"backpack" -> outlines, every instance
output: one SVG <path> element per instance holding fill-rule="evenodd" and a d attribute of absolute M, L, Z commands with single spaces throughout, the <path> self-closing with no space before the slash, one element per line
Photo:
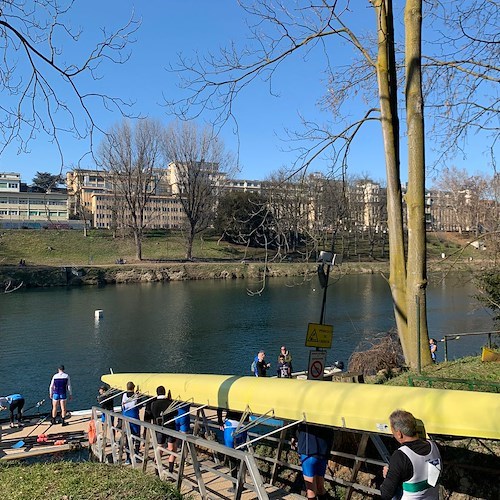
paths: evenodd
<path fill-rule="evenodd" d="M 257 364 L 259 360 L 258 356 L 255 356 L 255 357 L 251 365 L 251 372 L 255 375 L 253 376 L 258 376 L 258 373 Z"/>
<path fill-rule="evenodd" d="M 252 374 L 256 375 L 257 370 L 256 361 L 254 360 L 251 365 L 250 371 L 251 369 Z"/>

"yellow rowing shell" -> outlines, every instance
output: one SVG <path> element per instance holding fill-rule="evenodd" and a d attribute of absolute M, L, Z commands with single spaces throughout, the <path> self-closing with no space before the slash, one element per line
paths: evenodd
<path fill-rule="evenodd" d="M 370 432 L 389 433 L 388 416 L 394 409 L 402 409 L 412 412 L 417 419 L 423 420 L 427 434 L 500 439 L 500 394 L 427 388 L 386 386 L 366 384 L 347 384 L 334 382 L 203 374 L 131 373 L 102 375 L 102 381 L 119 390 L 125 390 L 127 382 L 132 381 L 139 392 L 152 396 L 156 395 L 156 388 L 161 385 L 171 392 L 173 398 L 198 404 L 243 411 L 248 407 L 253 414 L 264 414 L 273 409 L 276 418 L 294 421 L 304 418 L 309 422 L 323 425 Z"/>

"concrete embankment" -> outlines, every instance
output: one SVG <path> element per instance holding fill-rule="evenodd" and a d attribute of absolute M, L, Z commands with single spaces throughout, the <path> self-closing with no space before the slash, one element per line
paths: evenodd
<path fill-rule="evenodd" d="M 0 266 L 0 282 L 3 286 L 4 290 L 9 291 L 20 285 L 27 287 L 73 286 L 88 285 L 99 285 L 123 283 L 160 282 L 211 279 L 260 279 L 265 275 L 269 277 L 288 277 L 292 276 L 305 277 L 316 274 L 318 264 L 312 263 L 257 263 L 205 262 L 201 263 L 187 262 L 178 263 L 152 263 L 130 264 L 111 266 L 28 266 L 24 267 L 12 266 Z M 344 263 L 341 268 L 336 268 L 336 273 L 353 274 L 388 272 L 388 263 L 374 263 Z"/>

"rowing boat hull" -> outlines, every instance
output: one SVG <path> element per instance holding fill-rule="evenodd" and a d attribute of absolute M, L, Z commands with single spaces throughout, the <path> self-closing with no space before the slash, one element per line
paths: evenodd
<path fill-rule="evenodd" d="M 117 389 L 125 390 L 128 381 L 134 382 L 138 391 L 151 396 L 156 395 L 157 386 L 162 385 L 171 392 L 173 398 L 198 404 L 243 411 L 248 407 L 253 414 L 265 414 L 272 409 L 276 418 L 294 421 L 306 418 L 307 422 L 362 431 L 389 433 L 388 416 L 394 410 L 399 408 L 409 411 L 422 421 L 428 434 L 500 439 L 500 394 L 479 392 L 424 388 L 401 387 L 366 384 L 351 384 L 290 379 L 265 378 L 202 374 L 132 373 L 103 375 L 102 381 Z"/>

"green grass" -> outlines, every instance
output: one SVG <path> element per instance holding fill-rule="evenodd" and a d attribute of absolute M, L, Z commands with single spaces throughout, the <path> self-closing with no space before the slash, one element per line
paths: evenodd
<path fill-rule="evenodd" d="M 156 477 L 144 474 L 139 470 L 123 467 L 88 462 L 84 463 L 62 462 L 28 464 L 20 463 L 0 463 L 1 491 L 2 498 L 13 500 L 62 500 L 96 500 L 100 499 L 113 500 L 166 500 L 183 499 L 182 495 L 169 484 L 161 481 Z"/>
<path fill-rule="evenodd" d="M 25 259 L 28 265 L 106 265 L 113 264 L 119 257 L 131 263 L 135 260 L 135 246 L 132 238 L 112 237 L 111 232 L 104 230 L 90 230 L 86 238 L 81 231 L 67 230 L 3 230 L 0 235 L 0 264 L 17 264 L 21 259 Z M 175 260 L 184 259 L 185 255 L 184 237 L 179 233 L 168 235 L 153 233 L 143 239 L 143 260 Z M 242 260 L 245 256 L 245 247 L 233 245 L 225 242 L 218 242 L 217 237 L 196 237 L 193 248 L 193 257 L 201 259 L 224 260 Z M 257 258 L 263 255 L 263 251 L 259 249 L 250 249 L 245 258 Z"/>
<path fill-rule="evenodd" d="M 90 230 L 87 237 L 83 237 L 83 232 L 74 230 L 22 230 L 1 230 L 0 235 L 0 264 L 17 264 L 22 258 L 30 265 L 50 265 L 54 266 L 73 265 L 112 265 L 120 257 L 130 263 L 135 261 L 135 247 L 132 237 L 113 237 L 109 230 Z M 206 234 L 195 237 L 193 248 L 194 259 L 221 260 L 264 259 L 264 250 L 235 245 L 219 240 L 217 236 Z M 182 260 L 185 256 L 185 239 L 181 232 L 168 232 L 156 230 L 147 234 L 143 241 L 143 260 Z M 467 247 L 460 253 L 467 240 L 453 235 L 445 240 L 448 236 L 444 233 L 428 233 L 428 259 L 440 260 L 443 252 L 449 257 L 453 255 L 463 262 L 472 257 L 484 256 L 471 247 Z M 348 256 L 344 248 L 344 262 L 362 262 L 373 261 L 369 257 L 369 242 L 360 236 L 355 246 L 351 241 Z M 389 258 L 387 246 L 382 260 L 379 247 L 374 252 L 375 260 L 385 261 Z M 338 251 L 342 251 L 341 237 L 337 244 Z M 293 260 L 302 260 L 301 256 L 297 253 Z"/>
<path fill-rule="evenodd" d="M 480 356 L 468 356 L 457 360 L 435 364 L 429 366 L 422 370 L 422 375 L 430 377 L 460 379 L 480 381 L 500 382 L 500 362 L 482 362 Z M 408 386 L 408 375 L 418 376 L 416 371 L 410 371 L 393 378 L 384 383 L 387 385 Z M 433 382 L 432 387 L 450 389 L 466 389 L 467 387 L 458 384 L 445 382 L 439 383 Z M 495 392 L 495 389 L 491 387 L 476 387 L 479 390 Z M 428 383 L 414 381 L 415 386 L 428 387 Z"/>
<path fill-rule="evenodd" d="M 440 259 L 443 252 L 447 258 L 459 258 L 459 260 L 467 260 L 471 257 L 473 258 L 482 257 L 481 253 L 476 249 L 467 243 L 473 239 L 472 237 L 461 236 L 455 233 L 434 233 L 430 232 L 426 234 L 427 248 L 427 257 L 431 259 L 435 258 Z"/>

